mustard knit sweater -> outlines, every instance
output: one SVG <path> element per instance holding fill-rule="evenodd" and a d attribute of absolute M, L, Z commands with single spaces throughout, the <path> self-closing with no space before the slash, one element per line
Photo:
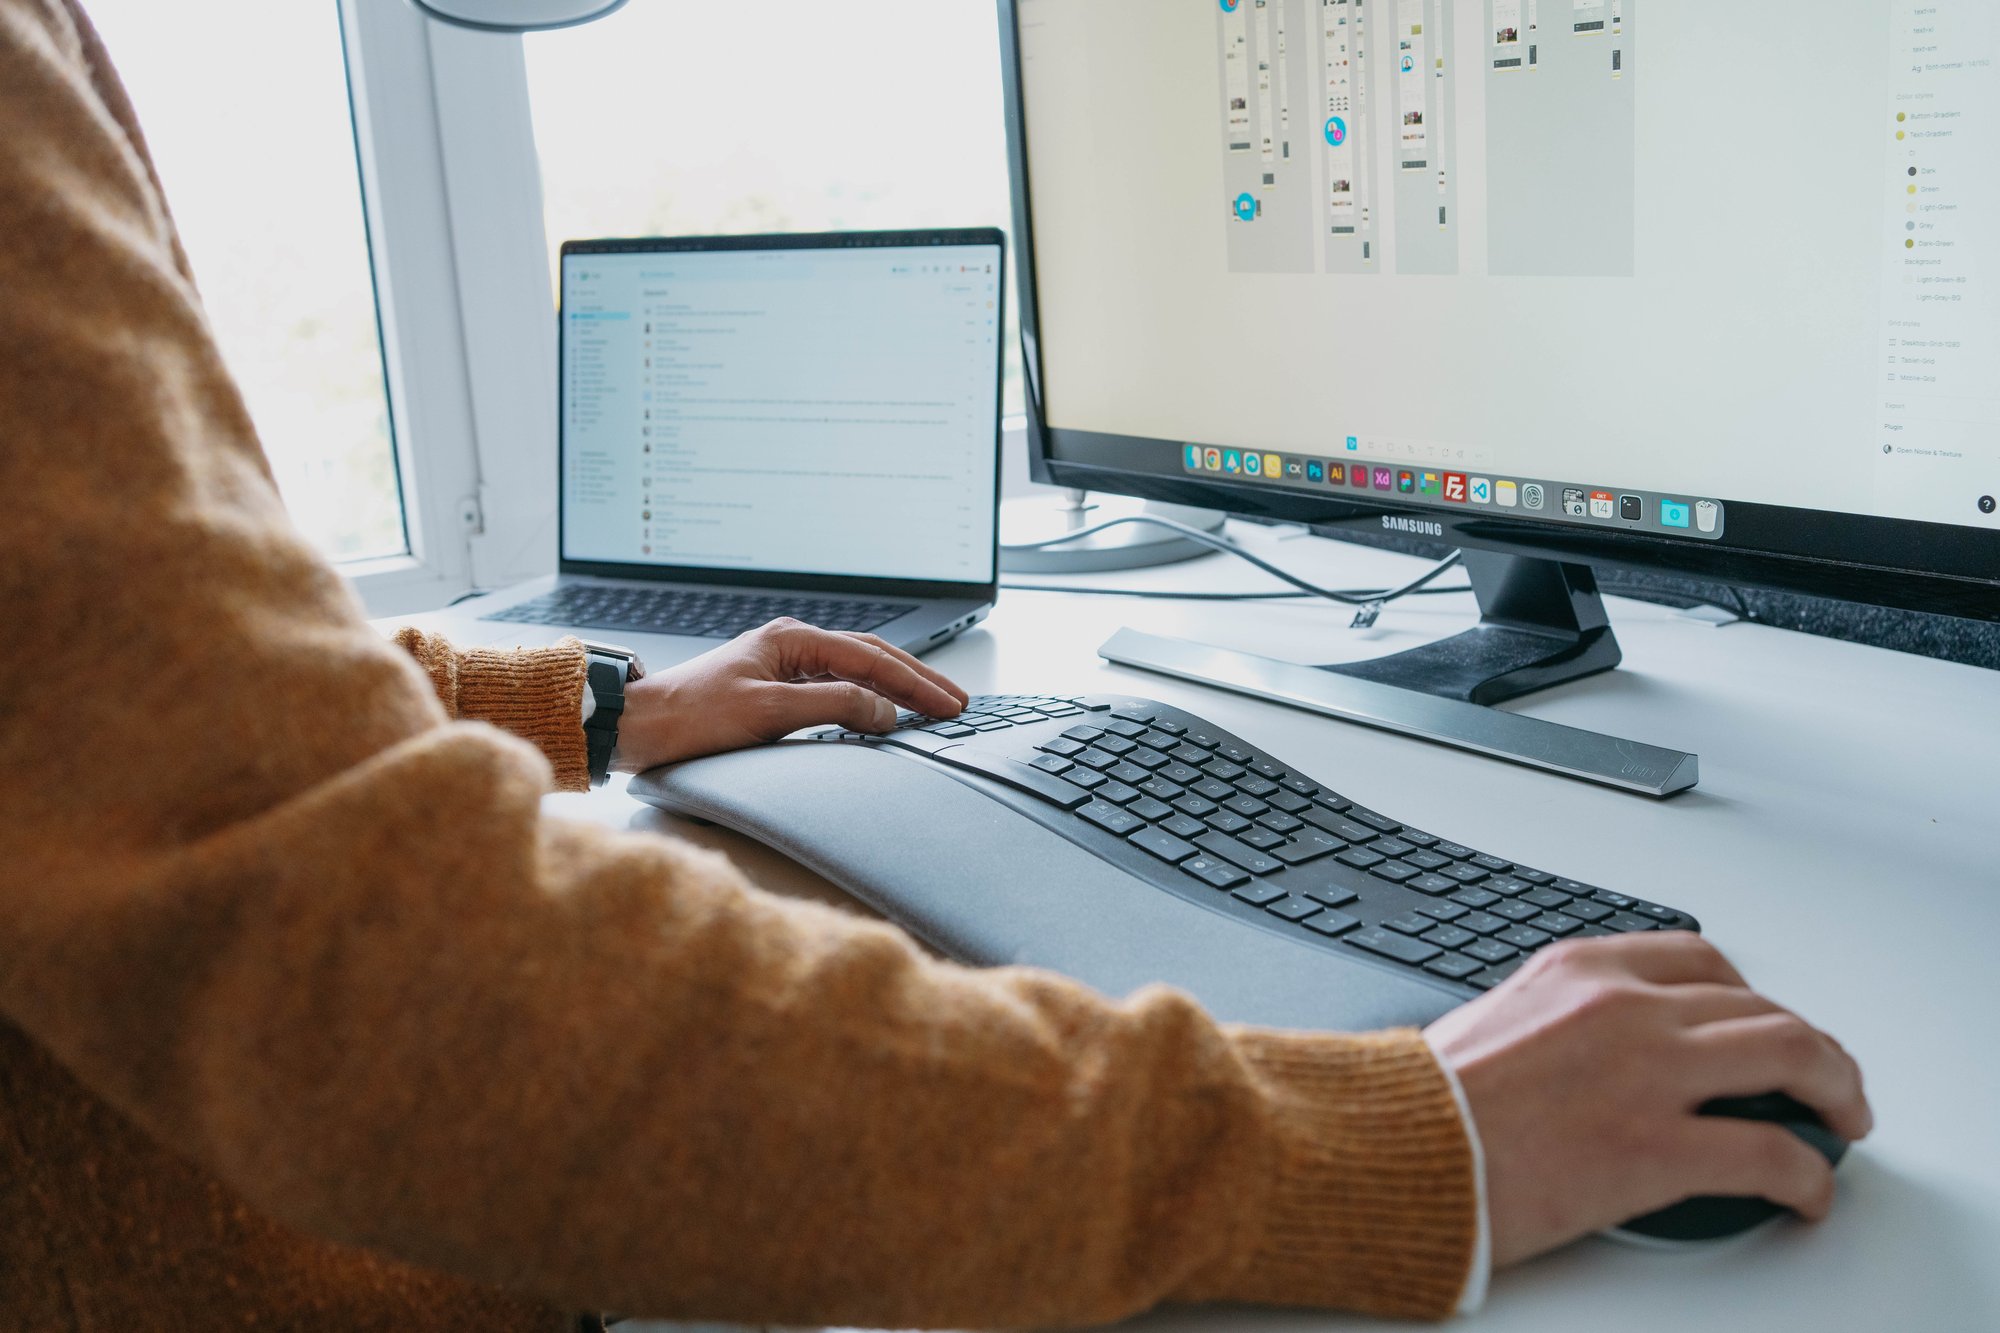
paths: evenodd
<path fill-rule="evenodd" d="M 544 818 L 542 794 L 583 777 L 578 653 L 462 654 L 416 635 L 395 646 L 368 629 L 349 590 L 289 526 L 243 405 L 217 353 L 131 110 L 90 27 L 70 0 L 0 0 L 0 1329 L 562 1329 L 578 1309 L 796 1324 L 1021 1325 L 1106 1321 L 1166 1300 L 1263 1301 L 1434 1317 L 1451 1312 L 1469 1269 L 1476 1227 L 1472 1156 L 1448 1083 L 1417 1033 L 1289 1034 L 1218 1026 L 1185 996 L 1154 988 L 1117 1003 L 1046 973 L 941 965 L 892 928 L 759 893 L 723 858 L 666 840 Z"/>

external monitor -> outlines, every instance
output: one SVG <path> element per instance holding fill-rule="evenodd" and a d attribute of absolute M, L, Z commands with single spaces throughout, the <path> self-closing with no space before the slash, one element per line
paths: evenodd
<path fill-rule="evenodd" d="M 1463 547 L 1489 623 L 1547 624 L 1555 649 L 1499 639 L 1371 669 L 1430 691 L 1489 701 L 1617 663 L 1588 566 L 1609 563 L 1974 618 L 2000 618 L 2000 77 L 2000 11 L 1985 0 L 1785 0 L 1753 7 L 1717 0 L 1000 0 L 1032 449 L 1038 480 L 1324 526 L 1431 537 Z"/>

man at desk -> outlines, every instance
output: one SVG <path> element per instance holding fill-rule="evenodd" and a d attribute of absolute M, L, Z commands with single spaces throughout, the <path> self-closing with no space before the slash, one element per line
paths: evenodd
<path fill-rule="evenodd" d="M 6 623 L 0 678 L 0 1307 L 22 1328 L 568 1328 L 578 1308 L 803 1324 L 1020 1325 L 1109 1320 L 1167 1300 L 1261 1301 L 1439 1318 L 1479 1301 L 1488 1272 L 1691 1193 L 1764 1195 L 1818 1218 L 1834 1191 L 1824 1160 L 1779 1127 L 1695 1117 L 1705 1098 L 1785 1088 L 1851 1138 L 1870 1128 L 1857 1069 L 1833 1041 L 1754 993 L 1711 947 L 1685 934 L 1618 938 L 1552 949 L 1506 985 L 1423 1031 L 1314 1035 L 1221 1027 L 1185 997 L 1156 989 L 1116 1003 L 1045 973 L 966 970 L 928 959 L 895 929 L 761 894 L 722 858 L 661 839 L 545 819 L 540 797 L 584 780 L 580 651 L 465 654 L 411 633 L 392 646 L 367 629 L 349 591 L 288 525 L 248 418 L 215 349 L 132 113 L 86 20 L 70 0 L 0 0 L 0 563 Z M 783 623 L 633 687 L 620 752 L 628 768 L 755 742 L 817 721 L 884 728 L 897 704 L 949 715 L 964 696 L 936 673 L 866 640 Z"/>

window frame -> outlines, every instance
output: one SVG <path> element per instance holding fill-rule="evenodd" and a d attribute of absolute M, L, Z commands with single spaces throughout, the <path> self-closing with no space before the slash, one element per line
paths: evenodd
<path fill-rule="evenodd" d="M 375 617 L 432 610 L 471 590 L 501 586 L 554 569 L 555 314 L 547 287 L 546 246 L 521 38 L 461 30 L 433 23 L 404 0 L 337 0 L 409 553 L 338 566 Z"/>

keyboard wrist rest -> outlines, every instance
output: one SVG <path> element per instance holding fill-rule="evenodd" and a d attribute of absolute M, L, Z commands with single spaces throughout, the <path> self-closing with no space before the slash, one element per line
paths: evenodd
<path fill-rule="evenodd" d="M 1115 998 L 1156 981 L 1187 991 L 1219 1020 L 1283 1028 L 1358 1031 L 1427 1024 L 1459 1003 L 1448 993 L 1360 960 L 1242 924 L 1166 893 L 1006 807 L 1012 793 L 975 775 L 946 771 L 920 759 L 848 745 L 786 743 L 697 760 L 637 775 L 628 790 L 648 804 L 737 830 L 807 866 L 948 956 L 975 965 L 1025 964 L 1063 973 Z"/>

